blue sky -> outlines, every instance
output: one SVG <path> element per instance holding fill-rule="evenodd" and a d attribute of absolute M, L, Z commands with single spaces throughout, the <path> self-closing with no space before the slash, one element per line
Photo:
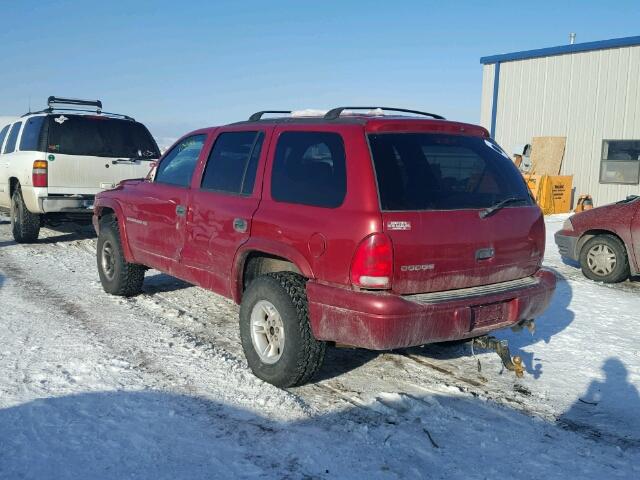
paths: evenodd
<path fill-rule="evenodd" d="M 480 56 L 565 44 L 571 31 L 576 31 L 578 43 L 640 34 L 640 1 L 572 1 L 536 2 L 352 1 L 161 1 L 2 1 L 0 37 L 0 115 L 25 113 L 30 96 L 33 108 L 43 107 L 48 94 L 103 99 L 105 110 L 131 114 L 148 125 L 156 137 L 175 137 L 195 128 L 245 119 L 253 111 L 268 108 L 325 108 L 346 104 L 379 104 L 429 110 L 453 119 L 479 122 L 481 75 Z"/>

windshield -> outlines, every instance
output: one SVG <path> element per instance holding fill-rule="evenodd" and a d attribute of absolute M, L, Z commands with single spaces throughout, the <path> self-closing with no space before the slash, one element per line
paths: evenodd
<path fill-rule="evenodd" d="M 376 174 L 382 210 L 442 210 L 486 208 L 512 197 L 524 198 L 524 202 L 514 203 L 514 206 L 530 205 L 532 201 L 524 180 L 512 162 L 499 146 L 490 139 L 458 135 L 415 133 L 385 133 L 368 135 Z"/>
<path fill-rule="evenodd" d="M 46 151 L 52 153 L 88 156 L 127 158 L 137 158 L 149 160 L 159 158 L 160 154 L 156 143 L 144 125 L 134 121 L 100 116 L 53 115 L 48 117 L 48 140 L 46 146 Z"/>

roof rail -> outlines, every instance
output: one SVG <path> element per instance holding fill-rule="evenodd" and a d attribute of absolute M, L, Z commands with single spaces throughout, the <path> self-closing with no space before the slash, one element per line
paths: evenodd
<path fill-rule="evenodd" d="M 49 108 L 33 112 L 29 112 L 21 116 L 26 117 L 32 115 L 46 113 L 50 114 L 54 112 L 69 112 L 92 113 L 97 113 L 103 115 L 117 117 L 127 120 L 132 121 L 136 119 L 128 115 L 101 111 L 97 112 L 92 110 L 79 109 L 63 108 Z"/>
<path fill-rule="evenodd" d="M 64 112 L 78 112 L 95 113 L 103 115 L 107 115 L 121 118 L 127 120 L 136 121 L 133 117 L 127 115 L 102 111 L 102 102 L 99 100 L 86 100 L 48 96 L 48 108 L 33 112 L 31 111 L 21 116 L 24 117 L 36 114 L 49 113 L 53 113 L 53 111 Z M 66 105 L 89 106 L 94 106 L 96 110 L 92 110 L 80 108 L 65 108 L 55 107 L 56 104 Z"/>
<path fill-rule="evenodd" d="M 338 107 L 328 111 L 325 115 L 324 118 L 328 120 L 334 120 L 340 117 L 344 110 L 376 110 L 376 109 L 389 111 L 406 113 L 410 113 L 418 115 L 427 116 L 431 117 L 435 119 L 444 120 L 445 117 L 435 114 L 421 111 L 405 109 L 401 108 L 383 107 Z"/>
<path fill-rule="evenodd" d="M 68 98 L 49 96 L 47 102 L 49 109 L 54 109 L 55 104 L 73 105 L 80 106 L 92 106 L 96 108 L 96 112 L 99 113 L 102 111 L 102 102 L 99 100 L 87 100 Z"/>
<path fill-rule="evenodd" d="M 257 121 L 261 120 L 262 116 L 265 114 L 290 114 L 293 112 L 289 110 L 266 110 L 264 111 L 260 111 L 253 114 L 249 117 L 249 121 Z"/>

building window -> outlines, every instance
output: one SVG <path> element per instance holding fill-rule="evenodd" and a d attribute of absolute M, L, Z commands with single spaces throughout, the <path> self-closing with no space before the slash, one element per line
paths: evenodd
<path fill-rule="evenodd" d="M 600 183 L 607 184 L 629 184 L 636 185 L 640 183 L 640 140 L 603 140 L 602 155 L 600 175 Z"/>

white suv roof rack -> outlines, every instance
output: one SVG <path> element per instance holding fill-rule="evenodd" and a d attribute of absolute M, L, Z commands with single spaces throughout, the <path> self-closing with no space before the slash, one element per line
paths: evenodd
<path fill-rule="evenodd" d="M 49 96 L 47 102 L 48 108 L 39 111 L 26 113 L 22 116 L 44 113 L 53 113 L 54 111 L 65 112 L 75 112 L 94 113 L 101 115 L 106 115 L 118 117 L 128 120 L 134 121 L 134 118 L 127 115 L 107 112 L 102 112 L 102 104 L 101 100 L 87 100 L 72 98 Z M 94 107 L 94 109 L 78 108 L 62 108 L 56 105 L 67 105 L 83 107 Z"/>

